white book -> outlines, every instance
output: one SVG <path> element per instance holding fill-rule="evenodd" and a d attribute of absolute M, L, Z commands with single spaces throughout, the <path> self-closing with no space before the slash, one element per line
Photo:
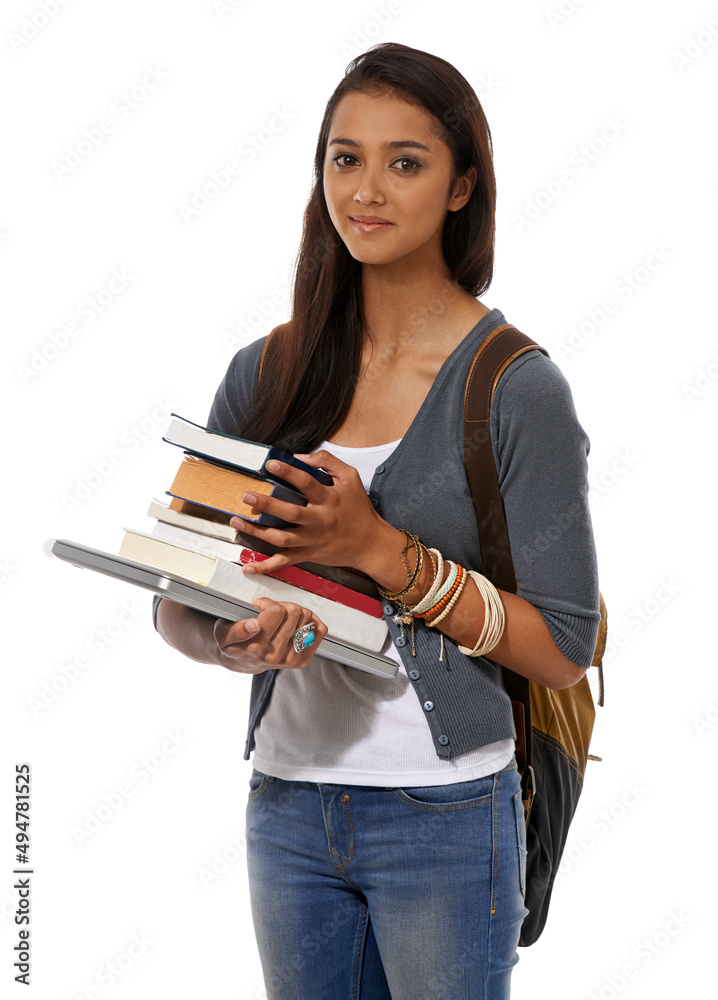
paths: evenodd
<path fill-rule="evenodd" d="M 152 529 L 151 536 L 183 548 L 211 556 L 219 556 L 231 562 L 240 563 L 239 553 L 245 546 L 243 540 L 238 543 L 223 538 L 202 534 L 190 528 L 165 522 L 158 520 Z"/>
<path fill-rule="evenodd" d="M 122 556 L 147 564 L 242 601 L 253 601 L 256 597 L 269 596 L 276 600 L 299 604 L 315 613 L 326 626 L 332 638 L 357 645 L 372 652 L 381 652 L 389 630 L 385 621 L 318 595 L 313 594 L 280 580 L 263 575 L 251 574 L 245 575 L 240 565 L 217 554 L 197 551 L 133 529 L 125 529 L 125 535 L 119 551 Z"/>
<path fill-rule="evenodd" d="M 235 528 L 228 524 L 176 510 L 168 505 L 157 500 L 153 499 L 147 512 L 149 516 L 156 518 L 162 522 L 183 527 L 200 534 L 226 540 L 233 543 L 239 534 L 239 529 Z"/>

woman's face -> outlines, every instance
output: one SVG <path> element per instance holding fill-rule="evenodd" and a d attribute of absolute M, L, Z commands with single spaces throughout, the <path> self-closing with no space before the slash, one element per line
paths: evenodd
<path fill-rule="evenodd" d="M 405 258 L 413 264 L 427 263 L 445 267 L 441 243 L 442 228 L 447 211 L 460 209 L 468 200 L 477 176 L 474 167 L 451 188 L 453 166 L 450 147 L 438 136 L 434 119 L 427 111 L 396 96 L 351 92 L 342 97 L 335 109 L 331 122 L 324 164 L 324 191 L 329 213 L 335 228 L 353 257 L 365 264 L 387 264 Z"/>

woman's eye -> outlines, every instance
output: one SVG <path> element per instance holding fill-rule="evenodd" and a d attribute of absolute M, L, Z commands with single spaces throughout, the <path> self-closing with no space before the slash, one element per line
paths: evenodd
<path fill-rule="evenodd" d="M 332 162 L 337 163 L 342 159 L 346 159 L 355 160 L 356 158 L 351 154 L 340 153 L 333 157 Z M 339 164 L 341 167 L 347 164 Z"/>
<path fill-rule="evenodd" d="M 403 157 L 396 161 L 394 165 L 400 164 L 408 164 L 408 168 L 401 167 L 400 172 L 414 172 L 420 168 L 421 164 L 417 161 L 411 158 Z"/>

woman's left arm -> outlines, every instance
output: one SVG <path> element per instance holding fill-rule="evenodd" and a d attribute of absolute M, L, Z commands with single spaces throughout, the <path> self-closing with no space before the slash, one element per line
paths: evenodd
<path fill-rule="evenodd" d="M 498 591 L 506 614 L 502 639 L 487 655 L 496 662 L 547 687 L 561 689 L 579 682 L 592 660 L 600 618 L 597 561 L 588 501 L 587 460 L 590 442 L 578 420 L 569 384 L 557 366 L 537 351 L 523 356 L 506 370 L 497 387 L 491 406 L 491 435 L 517 584 L 517 594 Z M 473 648 L 484 624 L 485 603 L 473 581 L 468 581 L 452 610 L 436 627 L 460 645 Z M 434 574 L 430 565 L 424 567 L 410 603 L 414 605 L 430 586 Z M 395 561 L 391 584 L 377 580 L 384 589 L 396 592 L 406 585 L 406 573 Z M 394 553 L 404 545 L 402 533 L 393 543 Z M 388 581 L 390 560 L 379 570 Z"/>
<path fill-rule="evenodd" d="M 491 410 L 491 435 L 518 589 L 516 594 L 499 591 L 505 614 L 505 628 L 500 642 L 487 654 L 494 661 L 545 686 L 558 689 L 578 683 L 591 663 L 600 619 L 597 562 L 588 501 L 587 460 L 590 442 L 579 422 L 567 380 L 554 363 L 538 352 L 523 356 L 506 370 L 495 392 Z M 436 627 L 460 645 L 473 648 L 484 624 L 485 604 L 476 586 L 470 580 L 455 605 Z M 407 582 L 394 561 L 393 586 L 376 577 L 381 586 L 396 593 Z M 414 593 L 425 594 L 434 576 L 430 565 L 424 567 Z M 392 543 L 394 552 L 404 544 L 403 536 Z M 389 559 L 380 571 L 388 579 Z"/>

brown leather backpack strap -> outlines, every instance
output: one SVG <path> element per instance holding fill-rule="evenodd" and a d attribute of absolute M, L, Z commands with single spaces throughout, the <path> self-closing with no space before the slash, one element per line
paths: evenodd
<path fill-rule="evenodd" d="M 515 594 L 517 587 L 504 511 L 493 452 L 489 425 L 491 401 L 499 379 L 511 362 L 528 351 L 536 349 L 547 355 L 546 351 L 510 324 L 505 324 L 492 331 L 482 342 L 475 354 L 467 380 L 464 403 L 464 459 L 467 477 L 475 510 L 482 556 L 482 573 L 499 589 Z M 532 773 L 530 769 L 532 754 L 530 684 L 529 679 L 502 667 L 504 684 L 511 700 L 516 732 L 516 757 L 519 770 L 524 778 L 524 806 L 529 810 L 533 789 L 528 787 Z"/>
<path fill-rule="evenodd" d="M 510 550 L 508 534 L 491 442 L 489 421 L 491 402 L 496 385 L 510 363 L 525 352 L 538 349 L 547 354 L 545 350 L 509 323 L 495 329 L 482 342 L 475 355 L 467 380 L 464 403 L 464 458 L 469 485 L 476 512 L 482 556 L 483 574 L 499 589 L 515 593 L 517 588 Z"/>

